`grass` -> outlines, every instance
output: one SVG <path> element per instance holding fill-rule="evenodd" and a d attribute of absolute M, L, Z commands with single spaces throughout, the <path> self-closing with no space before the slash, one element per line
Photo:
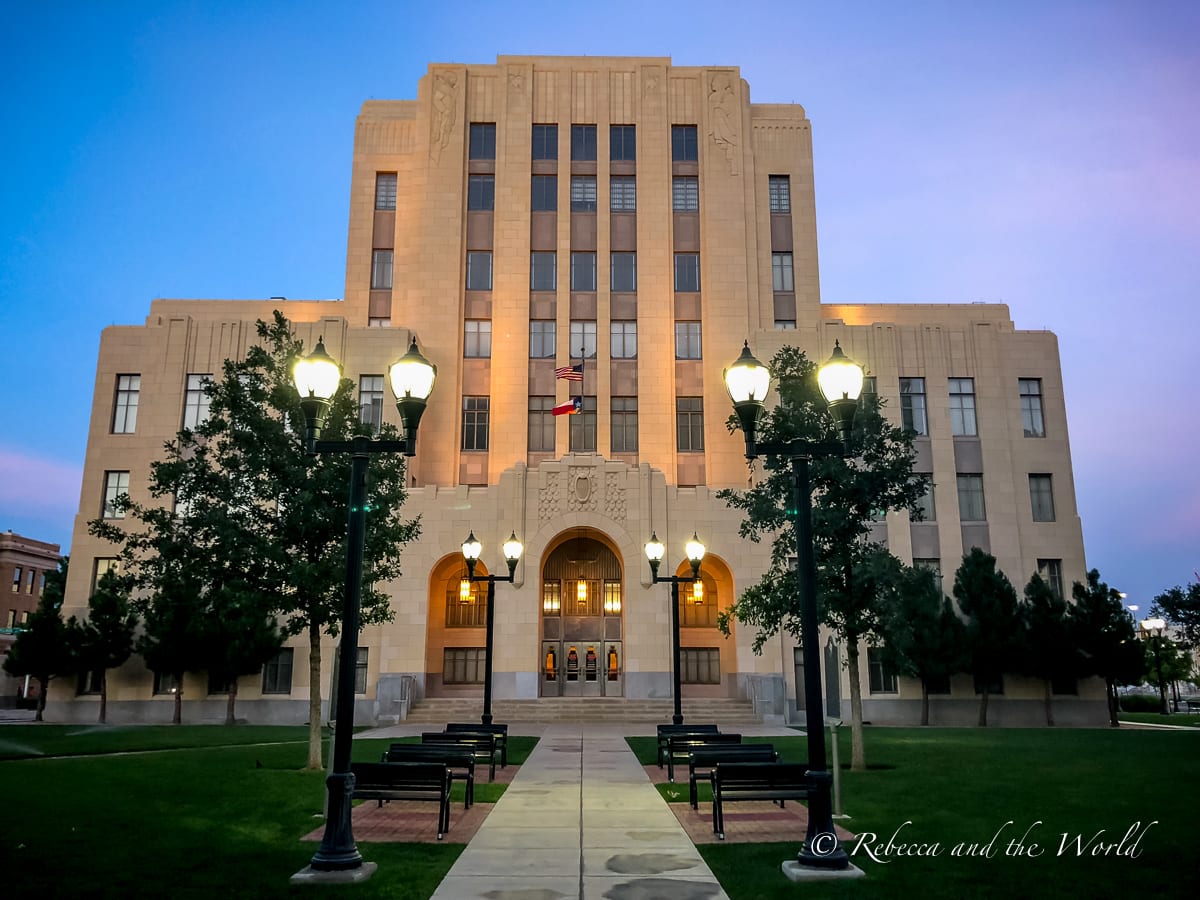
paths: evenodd
<path fill-rule="evenodd" d="M 850 841 L 845 849 L 869 876 L 859 882 L 794 885 L 781 876 L 780 862 L 795 856 L 803 836 L 793 843 L 705 845 L 699 849 L 733 900 L 795 899 L 799 890 L 808 898 L 970 897 L 1125 897 L 1133 890 L 1156 898 L 1200 896 L 1200 870 L 1194 862 L 1196 786 L 1200 784 L 1200 734 L 1140 730 L 879 728 L 866 730 L 868 772 L 841 772 L 843 805 L 853 818 L 840 824 L 867 841 Z M 1098 842 L 1118 842 L 1136 822 L 1145 831 L 1132 856 L 1077 854 L 1075 835 L 1085 843 L 1103 829 Z M 899 855 L 881 849 L 899 828 L 898 843 L 937 845 L 936 856 Z M 771 738 L 787 761 L 804 761 L 807 753 L 805 738 Z M 984 846 L 999 831 L 991 856 L 952 856 L 956 844 Z M 1026 846 L 1037 842 L 1040 856 L 1006 855 L 1010 842 L 1029 830 Z M 654 738 L 629 740 L 643 764 L 654 764 Z M 663 793 L 676 802 L 687 802 L 686 782 Z M 840 734 L 841 760 L 849 760 L 849 733 Z"/>
<path fill-rule="evenodd" d="M 1121 712 L 1118 719 L 1123 722 L 1192 727 L 1200 727 L 1200 714 L 1188 713 L 1174 713 L 1167 715 L 1159 713 L 1131 713 Z"/>
<path fill-rule="evenodd" d="M 0 867 L 4 867 L 4 899 L 60 897 L 116 898 L 169 897 L 173 900 L 342 896 L 337 887 L 291 887 L 287 878 L 306 865 L 317 845 L 299 838 L 321 825 L 325 773 L 301 771 L 306 758 L 305 727 L 152 726 L 108 729 L 25 725 L 0 728 L 0 752 L 26 758 L 0 761 L 6 815 L 0 817 Z M 374 878 L 351 889 L 355 897 L 424 900 L 430 896 L 465 845 L 452 843 L 453 833 L 445 844 L 358 844 L 365 858 L 380 864 Z M 353 744 L 354 760 L 377 761 L 390 740 L 357 740 Z M 510 738 L 509 765 L 526 759 L 536 738 Z M 495 802 L 505 787 L 481 781 L 476 787 L 476 802 Z M 126 751 L 165 750 L 176 752 L 122 754 Z"/>

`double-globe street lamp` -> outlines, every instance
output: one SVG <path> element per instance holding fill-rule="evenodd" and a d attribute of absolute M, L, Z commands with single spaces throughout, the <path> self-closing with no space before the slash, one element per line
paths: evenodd
<path fill-rule="evenodd" d="M 1166 689 L 1166 683 L 1163 676 L 1162 661 L 1162 644 L 1166 634 L 1166 623 L 1164 619 L 1156 617 L 1145 619 L 1140 622 L 1140 630 L 1144 638 L 1150 639 L 1155 661 L 1156 673 L 1160 697 L 1161 713 L 1165 715 L 1170 713 Z"/>
<path fill-rule="evenodd" d="M 792 495 L 788 508 L 794 526 L 802 640 L 809 785 L 808 827 L 805 842 L 797 857 L 797 880 L 816 870 L 827 872 L 849 869 L 849 858 L 837 838 L 832 819 L 831 776 L 827 770 L 821 683 L 821 673 L 809 462 L 813 459 L 849 454 L 850 434 L 864 375 L 862 368 L 847 358 L 837 343 L 831 358 L 818 372 L 818 382 L 841 433 L 841 442 L 795 440 L 779 442 L 758 442 L 756 432 L 770 386 L 771 371 L 753 356 L 746 341 L 740 357 L 724 372 L 724 379 L 745 437 L 746 459 L 755 460 L 760 454 L 790 462 Z"/>
<path fill-rule="evenodd" d="M 390 380 L 405 432 L 402 440 L 378 440 L 361 434 L 344 441 L 320 441 L 332 398 L 341 383 L 341 366 L 327 354 L 321 338 L 311 354 L 298 360 L 292 371 L 305 419 L 307 454 L 348 453 L 351 457 L 346 576 L 339 656 L 340 663 L 336 691 L 337 713 L 331 771 L 327 779 L 328 801 L 324 837 L 308 868 L 294 876 L 294 880 L 365 880 L 374 872 L 375 863 L 364 863 L 356 847 L 351 826 L 351 799 L 355 782 L 350 766 L 354 711 L 355 679 L 365 541 L 369 456 L 378 453 L 400 453 L 414 457 L 418 427 L 436 378 L 436 367 L 422 356 L 413 337 L 408 352 L 390 367 Z"/>
<path fill-rule="evenodd" d="M 700 580 L 700 567 L 706 548 L 699 540 L 696 531 L 685 547 L 685 552 L 692 569 L 692 577 L 674 575 L 662 577 L 658 574 L 660 565 L 665 553 L 665 547 L 657 538 L 656 533 L 652 532 L 651 540 L 645 544 L 645 550 L 652 572 L 652 583 L 671 583 L 671 609 L 673 672 L 673 724 L 683 724 L 681 705 L 679 591 L 679 584 L 694 584 Z"/>
<path fill-rule="evenodd" d="M 482 545 L 472 532 L 462 546 L 462 553 L 468 569 L 467 582 L 487 582 L 484 692 L 483 711 L 480 722 L 485 725 L 491 725 L 493 720 L 491 709 L 493 661 L 492 660 L 495 605 L 495 582 L 513 583 L 516 566 L 523 550 L 523 546 L 513 531 L 502 547 L 508 570 L 508 576 L 498 576 L 493 574 L 475 575 L 475 567 L 482 551 Z"/>

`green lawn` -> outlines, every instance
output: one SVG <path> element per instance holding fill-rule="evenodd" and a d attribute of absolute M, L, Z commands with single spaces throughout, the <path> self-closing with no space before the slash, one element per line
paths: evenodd
<path fill-rule="evenodd" d="M 800 843 L 706 845 L 699 848 L 733 900 L 816 898 L 922 898 L 1127 897 L 1131 891 L 1154 897 L 1200 897 L 1200 869 L 1195 860 L 1197 790 L 1200 785 L 1200 732 L 1162 732 L 1145 730 L 869 728 L 866 734 L 868 772 L 848 772 L 849 733 L 841 733 L 843 805 L 852 818 L 840 824 L 867 840 L 850 842 L 846 849 L 869 876 L 855 883 L 794 885 L 782 878 L 780 863 L 796 854 Z M 899 828 L 896 843 L 935 845 L 936 856 L 908 856 L 882 849 Z M 807 754 L 805 738 L 772 738 L 786 760 L 804 762 Z M 1097 844 L 1119 841 L 1140 822 L 1142 838 L 1125 842 L 1126 855 L 1091 855 Z M 999 832 L 990 856 L 954 856 L 955 846 L 985 845 Z M 654 738 L 629 740 L 644 764 L 653 764 Z M 1025 847 L 1037 843 L 1036 856 L 1018 855 L 1010 842 L 1029 831 Z M 686 773 L 682 788 L 660 788 L 668 798 L 686 802 Z M 1089 850 L 1077 853 L 1076 835 Z"/>
<path fill-rule="evenodd" d="M 1193 727 L 1200 727 L 1200 714 L 1190 713 L 1173 713 L 1166 715 L 1159 713 L 1149 713 L 1121 712 L 1118 719 L 1123 722 Z"/>
<path fill-rule="evenodd" d="M 0 761 L 5 813 L 0 819 L 0 861 L 4 899 L 61 897 L 206 899 L 210 898 L 341 897 L 346 887 L 290 887 L 288 877 L 306 865 L 317 845 L 299 838 L 321 825 L 325 774 L 300 771 L 306 757 L 306 729 L 206 726 L 95 728 L 20 725 L 0 727 L 0 749 L 8 755 L 23 754 L 26 758 Z M 449 834 L 446 844 L 359 844 L 364 857 L 380 865 L 370 881 L 348 889 L 355 897 L 423 900 L 431 894 L 463 848 Z M 378 760 L 389 740 L 355 740 L 353 754 L 355 760 Z M 524 761 L 537 739 L 513 738 L 510 742 L 510 764 Z M 494 802 L 504 788 L 481 781 L 476 788 L 477 802 Z M 99 756 L 95 754 L 170 748 L 173 752 Z"/>

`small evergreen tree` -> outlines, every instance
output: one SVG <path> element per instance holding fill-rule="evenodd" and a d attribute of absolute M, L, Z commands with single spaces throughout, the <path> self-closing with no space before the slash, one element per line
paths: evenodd
<path fill-rule="evenodd" d="M 1111 727 L 1119 727 L 1117 684 L 1139 684 L 1145 671 L 1142 645 L 1136 635 L 1131 617 L 1122 602 L 1120 592 L 1101 581 L 1098 569 L 1087 572 L 1086 583 L 1074 582 L 1072 592 L 1073 602 L 1069 610 L 1069 621 L 1073 635 L 1072 642 L 1076 649 L 1077 674 L 1081 676 L 1097 675 L 1105 680 Z"/>
<path fill-rule="evenodd" d="M 1054 726 L 1052 701 L 1053 681 L 1073 677 L 1078 667 L 1076 650 L 1065 601 L 1054 593 L 1049 584 L 1035 572 L 1024 589 L 1024 601 L 1020 607 L 1022 628 L 1021 653 L 1018 667 L 1023 673 L 1043 680 L 1046 725 Z"/>
<path fill-rule="evenodd" d="M 75 662 L 78 672 L 99 672 L 100 702 L 98 721 L 105 724 L 107 707 L 107 671 L 122 665 L 132 654 L 138 617 L 131 607 L 128 581 L 110 569 L 101 578 L 89 602 L 89 612 L 86 620 L 78 621 L 73 615 L 67 623 L 68 638 L 74 649 Z"/>
<path fill-rule="evenodd" d="M 44 712 L 49 684 L 53 678 L 73 673 L 75 669 L 66 623 L 62 620 L 62 606 L 69 563 L 69 557 L 62 557 L 56 570 L 48 572 L 38 605 L 17 637 L 3 661 L 3 670 L 16 677 L 30 676 L 38 682 L 39 690 L 35 719 L 38 723 L 44 720 Z"/>
<path fill-rule="evenodd" d="M 1000 680 L 1020 653 L 1021 624 L 1016 592 L 1006 575 L 997 569 L 995 557 L 973 546 L 956 572 L 953 593 L 959 607 L 967 618 L 967 641 L 971 668 L 980 694 L 979 727 L 986 727 L 990 686 Z"/>

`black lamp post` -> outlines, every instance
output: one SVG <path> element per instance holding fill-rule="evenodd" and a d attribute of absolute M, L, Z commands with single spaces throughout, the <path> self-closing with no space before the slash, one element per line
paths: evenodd
<path fill-rule="evenodd" d="M 761 454 L 790 462 L 793 492 L 788 509 L 792 510 L 796 544 L 804 670 L 809 793 L 807 837 L 796 861 L 803 870 L 843 870 L 850 867 L 848 856 L 838 840 L 832 822 L 831 775 L 827 772 L 821 675 L 809 463 L 812 459 L 848 453 L 851 427 L 863 381 L 863 370 L 846 357 L 837 344 L 830 360 L 818 371 L 818 381 L 842 436 L 842 442 L 795 441 L 759 443 L 756 438 L 757 423 L 762 415 L 771 377 L 769 369 L 751 355 L 747 341 L 739 358 L 723 374 L 745 437 L 746 459 L 753 460 Z"/>
<path fill-rule="evenodd" d="M 1140 629 L 1145 637 L 1149 638 L 1154 655 L 1156 672 L 1160 697 L 1162 714 L 1166 715 L 1170 713 L 1162 667 L 1162 644 L 1166 631 L 1166 621 L 1161 618 L 1151 618 L 1140 621 Z"/>
<path fill-rule="evenodd" d="M 692 577 L 674 576 L 660 577 L 658 573 L 660 564 L 664 556 L 665 548 L 653 532 L 651 539 L 644 547 L 652 572 L 652 583 L 671 583 L 671 606 L 673 673 L 673 696 L 674 704 L 672 722 L 677 725 L 682 724 L 681 699 L 679 595 L 679 584 L 692 584 L 700 580 L 699 570 L 706 548 L 699 540 L 696 531 L 686 545 L 685 551 L 692 570 Z"/>
<path fill-rule="evenodd" d="M 492 725 L 493 717 L 491 712 L 493 635 L 495 607 L 495 582 L 513 583 L 516 566 L 523 550 L 523 546 L 513 531 L 503 545 L 503 552 L 508 568 L 508 576 L 498 576 L 493 574 L 475 575 L 475 568 L 482 550 L 482 545 L 475 537 L 472 531 L 467 539 L 462 545 L 462 553 L 468 569 L 468 582 L 487 582 L 487 595 L 485 653 L 484 699 L 481 723 L 485 725 Z"/>
<path fill-rule="evenodd" d="M 436 368 L 420 354 L 414 337 L 406 355 L 390 367 L 390 379 L 404 427 L 402 440 L 378 440 L 360 435 L 345 441 L 323 441 L 319 439 L 334 395 L 341 381 L 341 368 L 327 353 L 320 338 L 312 354 L 297 361 L 292 371 L 306 421 L 306 451 L 311 455 L 323 453 L 350 453 L 351 463 L 345 592 L 339 653 L 340 666 L 336 692 L 337 710 L 331 771 L 327 779 L 328 800 L 325 832 L 321 843 L 308 868 L 294 876 L 294 880 L 366 880 L 374 870 L 376 864 L 364 863 L 354 841 L 351 823 L 351 797 L 355 782 L 350 766 L 354 711 L 355 663 L 357 656 L 364 551 L 369 457 L 375 453 L 402 453 L 411 458 L 414 454 L 419 423 L 436 378 Z"/>

